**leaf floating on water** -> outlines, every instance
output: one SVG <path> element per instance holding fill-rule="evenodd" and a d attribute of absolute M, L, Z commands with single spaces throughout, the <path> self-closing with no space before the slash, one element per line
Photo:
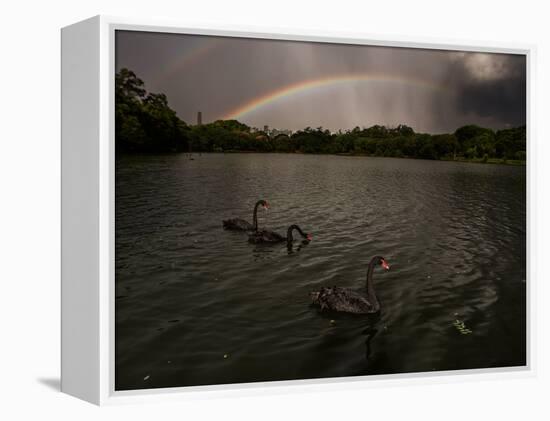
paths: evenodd
<path fill-rule="evenodd" d="M 331 319 L 333 320 L 330 320 L 330 324 L 332 325 L 335 324 L 335 320 Z"/>
<path fill-rule="evenodd" d="M 464 322 L 457 319 L 453 322 L 453 324 L 457 329 L 460 333 L 464 335 L 471 334 L 472 332 L 473 331 L 468 328 L 467 328 Z"/>
<path fill-rule="evenodd" d="M 149 379 L 150 377 L 150 375 L 146 375 L 148 376 L 145 376 L 143 380 L 145 381 Z"/>
<path fill-rule="evenodd" d="M 229 355 L 228 354 L 224 354 L 223 358 L 226 359 L 227 359 Z"/>

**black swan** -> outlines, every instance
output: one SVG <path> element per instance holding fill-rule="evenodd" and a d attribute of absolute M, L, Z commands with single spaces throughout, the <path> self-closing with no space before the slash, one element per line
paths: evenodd
<path fill-rule="evenodd" d="M 235 218 L 222 221 L 224 229 L 232 230 L 247 231 L 257 231 L 258 227 L 257 216 L 257 210 L 260 205 L 265 209 L 269 208 L 268 202 L 265 200 L 260 200 L 254 205 L 253 218 L 253 222 L 252 224 L 240 218 Z"/>
<path fill-rule="evenodd" d="M 376 256 L 371 259 L 368 267 L 366 285 L 366 296 L 348 288 L 336 287 L 324 287 L 319 291 L 310 293 L 311 298 L 314 305 L 319 305 L 322 310 L 327 309 L 335 311 L 359 314 L 376 313 L 380 310 L 380 305 L 376 296 L 372 279 L 375 266 L 379 265 L 386 270 L 390 268 L 386 260 L 380 256 Z"/>
<path fill-rule="evenodd" d="M 268 243 L 275 243 L 286 242 L 288 247 L 292 247 L 293 237 L 293 231 L 297 230 L 302 237 L 308 242 L 312 240 L 312 234 L 304 233 L 301 228 L 297 225 L 293 224 L 287 230 L 287 236 L 285 237 L 273 231 L 267 230 L 263 230 L 257 231 L 249 235 L 248 241 L 255 244 Z"/>

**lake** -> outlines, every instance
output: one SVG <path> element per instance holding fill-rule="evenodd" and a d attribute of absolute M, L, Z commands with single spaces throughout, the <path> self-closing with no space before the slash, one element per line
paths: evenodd
<path fill-rule="evenodd" d="M 526 167 L 404 159 L 290 154 L 194 154 L 191 161 L 186 154 L 144 156 L 126 156 L 116 160 L 115 357 L 115 390 L 435 371 L 478 368 L 521 366 L 526 364 Z M 392 268 L 388 272 L 376 269 L 373 282 L 382 308 L 379 314 L 363 316 L 324 312 L 310 305 L 309 291 L 335 285 L 364 290 L 368 262 L 374 255 L 384 256 Z M 257 245 L 247 243 L 247 233 L 222 230 L 222 219 L 238 217 L 252 221 L 252 209 L 258 199 L 269 200 L 269 211 L 258 210 L 259 225 L 284 234 L 291 223 L 314 235 L 309 245 L 296 242 L 290 253 L 285 244 Z"/>

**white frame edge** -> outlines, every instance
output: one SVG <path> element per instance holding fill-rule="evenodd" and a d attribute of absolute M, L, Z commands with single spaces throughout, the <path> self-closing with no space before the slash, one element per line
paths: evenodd
<path fill-rule="evenodd" d="M 99 293 L 100 282 L 99 269 L 99 187 L 99 145 L 100 133 L 99 98 L 100 86 L 99 73 L 100 49 L 99 38 L 100 18 L 93 18 L 62 29 L 61 86 L 61 162 L 61 282 L 61 391 L 94 403 L 100 403 L 99 385 L 101 370 L 98 351 L 101 333 L 99 329 L 100 302 Z"/>
<path fill-rule="evenodd" d="M 531 228 L 535 219 L 533 193 L 535 163 L 534 124 L 532 111 L 535 45 L 505 45 L 492 42 L 420 39 L 416 37 L 392 37 L 353 33 L 333 33 L 283 28 L 262 28 L 231 25 L 191 24 L 166 20 L 143 19 L 97 16 L 62 29 L 62 359 L 62 391 L 99 405 L 233 396 L 238 397 L 275 393 L 280 394 L 391 386 L 397 386 L 530 377 L 536 375 L 533 332 L 535 327 L 534 289 L 536 285 L 532 270 L 534 234 Z M 527 61 L 527 308 L 527 365 L 522 367 L 479 369 L 431 373 L 400 374 L 335 378 L 123 391 L 114 391 L 114 176 L 114 110 L 115 30 L 163 32 L 336 43 L 519 54 L 526 55 Z"/>

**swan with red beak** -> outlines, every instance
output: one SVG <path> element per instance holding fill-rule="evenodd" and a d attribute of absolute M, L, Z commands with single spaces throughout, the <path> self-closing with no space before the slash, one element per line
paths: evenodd
<path fill-rule="evenodd" d="M 373 280 L 373 275 L 375 267 L 380 266 L 386 271 L 391 269 L 386 259 L 380 256 L 374 256 L 371 260 L 368 266 L 366 281 L 366 295 L 351 289 L 336 286 L 330 287 L 323 287 L 321 290 L 309 293 L 313 304 L 319 306 L 321 311 L 328 310 L 358 314 L 364 314 L 377 313 L 380 309 L 380 305 L 375 292 Z"/>

